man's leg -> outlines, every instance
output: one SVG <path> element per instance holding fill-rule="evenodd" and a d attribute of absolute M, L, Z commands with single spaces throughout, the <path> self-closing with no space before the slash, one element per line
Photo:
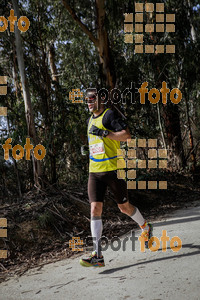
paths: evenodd
<path fill-rule="evenodd" d="M 103 204 L 102 202 L 92 202 L 91 205 L 91 223 L 90 223 L 92 238 L 93 236 L 94 250 L 96 251 L 97 255 L 97 257 L 101 257 L 102 256 L 101 249 L 101 240 L 103 226 L 102 225 L 102 217 L 101 219 Z"/>
<path fill-rule="evenodd" d="M 137 207 L 134 206 L 128 202 L 126 202 L 122 204 L 118 204 L 118 206 L 121 212 L 126 214 L 132 218 L 140 227 L 143 230 L 148 230 L 149 228 L 145 220 Z"/>
<path fill-rule="evenodd" d="M 90 173 L 89 175 L 88 186 L 88 192 L 89 200 L 91 204 L 91 221 L 90 225 L 91 229 L 91 233 L 93 238 L 94 250 L 96 251 L 92 253 L 89 258 L 83 259 L 80 260 L 80 264 L 83 266 L 88 267 L 93 266 L 97 267 L 101 267 L 105 266 L 104 259 L 101 252 L 101 241 L 102 229 L 103 229 L 101 216 L 102 214 L 103 205 L 103 201 L 107 185 L 103 182 L 102 181 L 101 179 L 103 175 L 102 173 Z"/>
<path fill-rule="evenodd" d="M 145 244 L 145 247 L 148 248 L 148 242 L 151 237 L 152 237 L 153 233 L 153 229 L 151 224 L 147 223 L 147 222 L 143 217 L 138 208 L 133 206 L 133 205 L 128 202 L 127 202 L 123 204 L 118 204 L 120 211 L 128 215 L 129 216 L 139 225 L 142 230 L 142 232 L 141 236 Z"/>
<path fill-rule="evenodd" d="M 115 196 L 115 199 L 117 203 L 120 210 L 124 213 L 131 217 L 140 227 L 142 230 L 142 235 L 144 238 L 145 242 L 145 246 L 148 247 L 148 240 L 151 238 L 152 234 L 152 225 L 147 223 L 145 219 L 143 217 L 138 208 L 129 203 L 128 198 L 127 183 L 122 179 L 118 179 L 117 176 L 117 171 L 114 171 L 109 173 L 109 182 L 108 184 Z"/>

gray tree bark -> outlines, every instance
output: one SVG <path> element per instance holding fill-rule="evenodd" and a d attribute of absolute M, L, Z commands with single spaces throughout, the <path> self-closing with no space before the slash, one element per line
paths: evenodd
<path fill-rule="evenodd" d="M 31 100 L 29 88 L 27 79 L 26 77 L 24 61 L 23 51 L 20 33 L 16 22 L 15 23 L 15 39 L 17 58 L 19 70 L 22 86 L 24 103 L 25 105 L 25 113 L 27 126 L 28 130 L 28 134 L 33 140 L 35 147 L 38 143 L 38 141 L 35 128 L 34 117 Z M 33 152 L 31 152 L 32 154 L 33 167 L 34 175 L 34 181 L 36 186 L 41 187 L 40 182 L 39 184 L 39 179 L 42 175 L 41 162 L 34 157 Z M 19 19 L 20 15 L 20 14 L 17 0 L 12 0 L 12 2 L 15 14 Z"/>

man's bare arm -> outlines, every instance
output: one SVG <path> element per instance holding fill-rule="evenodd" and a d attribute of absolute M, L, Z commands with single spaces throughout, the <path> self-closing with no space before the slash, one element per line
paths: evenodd
<path fill-rule="evenodd" d="M 131 139 L 131 135 L 129 130 L 127 127 L 126 130 L 122 130 L 117 132 L 109 132 L 109 135 L 108 133 L 107 138 L 112 139 L 110 140 L 123 141 L 127 141 L 127 139 Z"/>

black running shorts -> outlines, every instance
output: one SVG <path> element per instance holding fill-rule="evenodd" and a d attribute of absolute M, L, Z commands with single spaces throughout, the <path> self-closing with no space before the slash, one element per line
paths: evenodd
<path fill-rule="evenodd" d="M 103 202 L 105 194 L 107 187 L 109 187 L 113 193 L 115 198 L 115 200 L 118 204 L 122 204 L 128 201 L 128 197 L 127 186 L 125 180 L 117 178 L 117 170 L 112 171 L 95 173 L 89 173 L 88 188 L 89 203 L 90 202 Z"/>

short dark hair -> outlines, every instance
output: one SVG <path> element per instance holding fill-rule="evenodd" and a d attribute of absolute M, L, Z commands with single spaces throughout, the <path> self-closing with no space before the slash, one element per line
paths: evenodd
<path fill-rule="evenodd" d="M 86 97 L 89 97 L 87 98 L 95 96 L 96 98 L 97 94 L 97 89 L 95 88 L 88 88 L 86 92 Z"/>

